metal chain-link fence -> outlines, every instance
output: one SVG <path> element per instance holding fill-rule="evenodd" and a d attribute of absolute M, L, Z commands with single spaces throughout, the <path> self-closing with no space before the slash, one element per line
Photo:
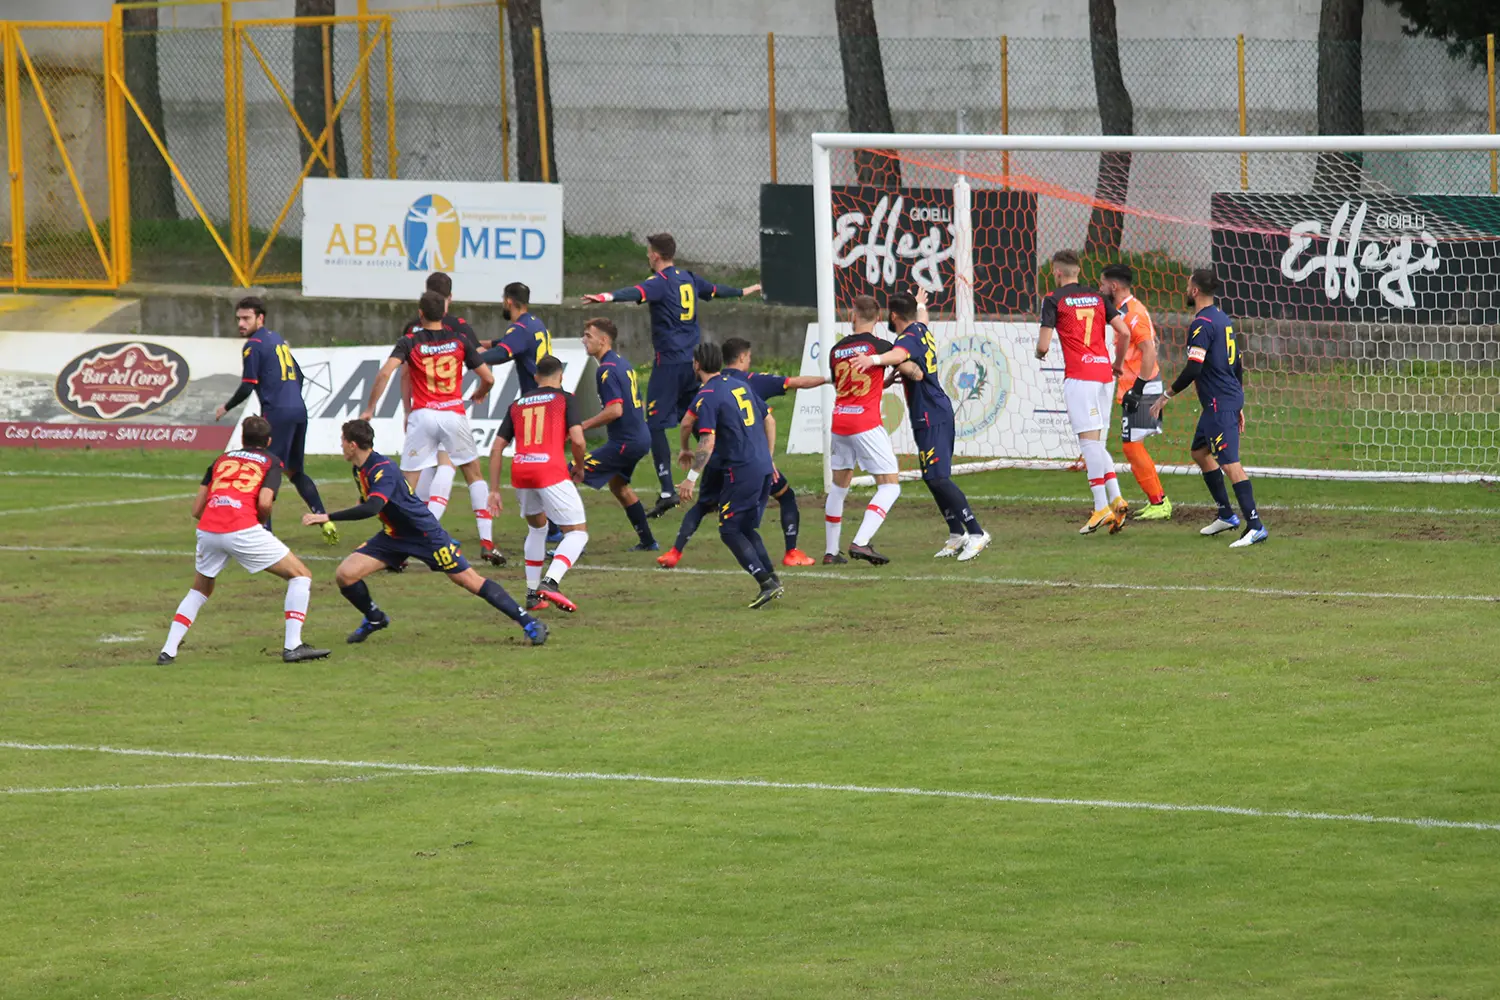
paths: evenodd
<path fill-rule="evenodd" d="M 129 272 L 135 279 L 233 284 L 242 279 L 293 281 L 300 267 L 301 177 L 315 138 L 342 99 L 329 149 L 321 147 L 306 174 L 456 181 L 519 179 L 517 164 L 537 162 L 535 91 L 530 40 L 511 38 L 502 5 L 481 3 L 318 22 L 217 22 L 218 7 L 197 8 L 192 27 L 177 27 L 174 13 L 152 28 L 126 19 L 120 45 L 123 77 L 133 99 L 122 126 L 130 202 Z M 849 128 L 839 39 L 750 36 L 639 36 L 553 32 L 545 37 L 549 179 L 563 183 L 568 291 L 610 286 L 640 271 L 645 234 L 666 230 L 676 235 L 684 261 L 728 282 L 747 281 L 758 263 L 760 185 L 810 183 L 809 133 Z M 883 39 L 881 51 L 892 124 L 898 132 L 1097 134 L 1103 131 L 1089 39 Z M 1315 134 L 1318 129 L 1318 42 L 1221 39 L 1119 41 L 1120 67 L 1134 134 Z M 1426 38 L 1364 43 L 1358 50 L 1362 98 L 1352 110 L 1368 133 L 1489 132 L 1491 75 Z M 66 55 L 67 46 L 37 44 L 37 71 L 65 100 L 63 138 L 103 237 L 108 237 L 109 170 L 98 166 L 107 131 L 99 30 L 95 28 L 90 57 Z M 95 247 L 60 160 L 26 181 L 28 226 L 51 226 L 34 256 L 37 276 L 82 282 L 109 278 Z M 50 141 L 22 66 L 13 99 L 26 135 Z M 158 152 L 140 117 L 152 122 L 177 171 Z M 0 276 L 15 268 L 8 235 L 0 249 Z M 198 216 L 195 199 L 224 242 L 227 258 Z M 1247 157 L 1241 183 L 1257 186 L 1255 157 Z M 1352 51 L 1326 50 L 1323 55 L 1351 67 Z M 0 193 L 0 223 L 9 219 L 9 190 Z"/>

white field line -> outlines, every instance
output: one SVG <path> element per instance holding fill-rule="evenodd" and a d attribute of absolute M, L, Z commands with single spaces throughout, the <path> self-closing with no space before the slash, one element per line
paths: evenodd
<path fill-rule="evenodd" d="M 83 478 L 90 479 L 97 478 L 151 480 L 184 481 L 196 480 L 201 477 L 187 474 L 166 474 L 131 472 L 102 472 L 47 470 L 0 470 L 0 476 L 28 478 Z"/>
<path fill-rule="evenodd" d="M 50 513 L 89 508 L 112 507 L 187 499 L 194 497 L 197 493 L 188 493 L 139 498 L 91 501 L 40 507 L 0 510 L 0 516 L 5 516 Z"/>
<path fill-rule="evenodd" d="M 406 772 L 392 772 L 388 774 L 378 774 L 349 778 L 301 779 L 269 779 L 246 781 L 210 781 L 133 784 L 107 784 L 80 786 L 27 787 L 14 787 L 0 788 L 0 795 L 24 795 L 86 793 L 117 791 L 136 791 L 199 788 L 237 788 L 276 785 L 307 785 L 362 782 L 384 777 L 401 775 Z"/>
<path fill-rule="evenodd" d="M 955 583 L 1030 588 L 1091 590 L 1119 592 L 1198 593 L 1300 598 L 1335 598 L 1365 600 L 1439 601 L 1500 603 L 1500 595 L 1480 594 L 1430 594 L 1403 592 L 1298 589 L 1240 586 L 1183 585 L 1059 580 L 971 575 L 963 573 L 899 574 L 885 572 L 863 573 L 846 573 L 800 568 L 786 579 L 807 579 L 865 583 L 878 579 L 917 583 Z M 188 557 L 195 555 L 192 550 L 135 549 L 77 546 L 34 546 L 0 545 L 0 552 L 38 552 L 118 555 Z M 574 572 L 646 574 L 663 577 L 667 574 L 704 576 L 743 577 L 743 570 L 678 568 L 669 571 L 658 568 L 583 564 L 574 567 Z M 341 560 L 340 556 L 300 555 L 304 561 L 332 562 Z"/>
<path fill-rule="evenodd" d="M 301 766 L 336 767 L 371 771 L 439 775 L 484 775 L 564 781 L 588 781 L 713 788 L 740 788 L 798 792 L 828 792 L 875 796 L 919 797 L 1027 805 L 1225 815 L 1229 816 L 1486 831 L 1500 831 L 1500 822 L 1463 821 L 1424 817 L 1398 817 L 1322 811 L 1276 810 L 1236 806 L 1039 796 L 834 783 L 684 777 L 585 771 L 561 771 L 485 766 L 439 765 L 211 753 L 65 744 L 42 744 L 2 741 L 0 748 L 39 752 L 83 752 L 125 756 Z"/>

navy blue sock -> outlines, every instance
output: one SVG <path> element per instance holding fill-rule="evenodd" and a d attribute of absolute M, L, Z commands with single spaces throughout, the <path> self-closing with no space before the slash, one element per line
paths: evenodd
<path fill-rule="evenodd" d="M 655 543 L 655 539 L 649 524 L 643 504 L 639 500 L 625 508 L 625 512 L 641 543 L 648 546 Z"/>
<path fill-rule="evenodd" d="M 1222 469 L 1217 468 L 1211 471 L 1203 471 L 1202 476 L 1218 508 L 1218 517 L 1223 520 L 1227 520 L 1234 515 L 1231 507 Z"/>
<path fill-rule="evenodd" d="M 477 596 L 484 600 L 512 620 L 524 625 L 532 618 L 522 611 L 515 601 L 503 587 L 493 580 L 487 579 L 478 592 Z"/>
<path fill-rule="evenodd" d="M 326 513 L 323 503 L 314 480 L 300 469 L 291 479 L 296 490 L 312 513 Z"/>
<path fill-rule="evenodd" d="M 372 620 L 379 620 L 385 616 L 374 603 L 369 590 L 364 581 L 360 580 L 348 586 L 340 588 L 341 595 L 367 618 Z"/>
<path fill-rule="evenodd" d="M 1254 529 L 1260 529 L 1262 524 L 1259 518 L 1254 499 L 1251 482 L 1248 478 L 1242 481 L 1233 483 L 1233 488 L 1241 509 L 1249 526 Z"/>
<path fill-rule="evenodd" d="M 774 565 L 765 547 L 763 539 L 757 529 L 747 529 L 744 533 L 750 540 L 758 560 L 764 565 L 770 574 L 775 575 L 772 569 Z"/>
<path fill-rule="evenodd" d="M 701 500 L 689 507 L 682 520 L 674 545 L 679 552 L 683 551 L 703 519 L 712 509 L 711 505 Z"/>
<path fill-rule="evenodd" d="M 750 538 L 733 524 L 720 526 L 721 538 L 743 568 L 762 585 L 769 580 L 771 576 L 768 564 L 761 561 Z"/>
<path fill-rule="evenodd" d="M 951 532 L 955 534 L 981 534 L 983 530 L 973 515 L 963 491 L 948 478 L 928 482 L 929 489 L 933 494 L 948 521 Z"/>
<path fill-rule="evenodd" d="M 672 474 L 672 451 L 664 428 L 650 427 L 652 457 L 659 480 L 661 494 L 667 495 L 675 492 Z"/>
<path fill-rule="evenodd" d="M 800 511 L 797 501 L 795 491 L 789 485 L 777 499 L 780 506 L 780 519 L 785 542 L 785 549 L 789 552 L 796 548 L 800 531 Z"/>

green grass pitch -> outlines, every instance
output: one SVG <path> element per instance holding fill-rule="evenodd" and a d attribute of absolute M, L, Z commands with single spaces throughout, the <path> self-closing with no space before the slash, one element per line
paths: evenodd
<path fill-rule="evenodd" d="M 921 484 L 907 484 L 877 542 L 893 563 L 784 572 L 787 597 L 762 613 L 710 524 L 674 573 L 625 550 L 634 538 L 607 494 L 589 494 L 591 547 L 564 587 L 581 605 L 539 650 L 484 604 L 425 570 L 370 580 L 395 626 L 357 647 L 341 641 L 358 620 L 331 583 L 334 560 L 367 533 L 350 524 L 336 550 L 297 525 L 301 504 L 289 488 L 278 503 L 278 529 L 316 574 L 306 638 L 335 648 L 326 662 L 281 664 L 281 583 L 228 568 L 171 668 L 153 664 L 172 612 L 192 577 L 189 499 L 210 455 L 5 451 L 0 456 L 0 990 L 5 998 L 1495 997 L 1500 994 L 1500 809 L 1496 494 L 1481 486 L 1354 485 L 1258 480 L 1271 543 L 1240 553 L 1195 531 L 1210 516 L 1197 478 L 1167 477 L 1178 520 L 1130 526 L 1120 537 L 1076 535 L 1089 506 L 1081 474 L 1001 472 L 960 479 L 997 543 L 971 565 L 933 562 L 945 530 Z M 312 463 L 330 505 L 354 500 L 347 465 Z M 803 548 L 822 553 L 821 502 L 805 497 Z M 471 553 L 478 545 L 459 490 L 446 522 Z M 790 458 L 786 471 L 810 493 L 819 480 L 816 460 Z M 521 523 L 510 513 L 496 523 L 501 547 L 518 555 Z M 520 569 L 485 570 L 519 593 Z M 846 511 L 845 545 L 862 509 L 855 495 Z M 677 517 L 655 522 L 666 545 Z"/>

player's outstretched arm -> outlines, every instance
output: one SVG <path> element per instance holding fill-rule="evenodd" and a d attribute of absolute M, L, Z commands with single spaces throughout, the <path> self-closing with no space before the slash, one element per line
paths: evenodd
<path fill-rule="evenodd" d="M 828 383 L 829 379 L 822 376 L 793 376 L 785 379 L 784 386 L 786 390 L 795 390 L 815 388 Z"/>
<path fill-rule="evenodd" d="M 302 522 L 304 526 L 316 526 L 331 521 L 350 521 L 367 519 L 376 516 L 387 503 L 388 498 L 378 493 L 371 493 L 368 498 L 356 506 L 328 513 L 316 513 L 308 512 L 303 515 Z"/>
<path fill-rule="evenodd" d="M 609 292 L 582 295 L 583 302 L 594 303 L 624 302 L 635 303 L 660 300 L 666 284 L 655 274 L 640 283 Z"/>
<path fill-rule="evenodd" d="M 598 413 L 582 422 L 581 429 L 586 432 L 613 422 L 621 418 L 623 414 L 623 401 L 615 400 L 606 406 Z"/>
<path fill-rule="evenodd" d="M 1197 378 L 1201 372 L 1205 353 L 1201 347 L 1190 347 L 1187 360 L 1182 371 L 1167 391 L 1153 403 L 1150 412 L 1153 419 L 1159 418 L 1167 402 L 1188 388 Z"/>
<path fill-rule="evenodd" d="M 392 376 L 404 362 L 400 357 L 393 356 L 387 358 L 377 376 L 365 409 L 361 414 L 359 418 L 367 421 L 372 419 L 376 408 L 389 383 Z"/>
<path fill-rule="evenodd" d="M 878 355 L 860 355 L 852 359 L 851 363 L 856 370 L 863 372 L 875 367 L 886 367 L 897 366 L 909 359 L 909 352 L 904 348 L 898 346 Z"/>

